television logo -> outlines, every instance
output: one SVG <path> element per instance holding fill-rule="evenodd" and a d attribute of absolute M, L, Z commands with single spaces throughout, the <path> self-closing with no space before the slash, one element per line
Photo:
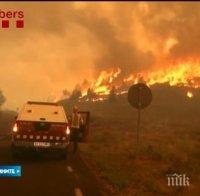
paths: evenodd
<path fill-rule="evenodd" d="M 0 177 L 21 177 L 21 166 L 0 166 Z"/>
<path fill-rule="evenodd" d="M 175 174 L 171 174 L 167 175 L 168 186 L 189 186 L 190 184 L 189 179 L 190 181 L 189 177 L 186 176 L 186 174 L 179 174 L 173 173 Z"/>
<path fill-rule="evenodd" d="M 11 26 L 17 28 L 24 28 L 24 12 L 22 11 L 4 11 L 0 9 L 0 16 L 1 24 L 1 28 L 10 28 Z"/>

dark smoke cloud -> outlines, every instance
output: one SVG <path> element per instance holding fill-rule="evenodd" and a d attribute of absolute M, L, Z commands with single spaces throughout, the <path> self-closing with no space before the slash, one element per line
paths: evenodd
<path fill-rule="evenodd" d="M 19 29 L 12 28 L 8 29 L 0 29 L 0 47 L 1 51 L 0 56 L 1 62 L 0 83 L 0 87 L 7 98 L 7 107 L 16 107 L 24 102 L 28 100 L 44 100 L 48 97 L 55 97 L 54 94 L 58 95 L 65 89 L 72 91 L 76 84 L 79 83 L 85 79 L 90 80 L 96 77 L 100 71 L 116 67 L 120 67 L 122 71 L 121 77 L 129 75 L 132 72 L 138 72 L 151 69 L 158 64 L 172 59 L 188 57 L 199 57 L 200 47 L 200 2 L 172 2 L 124 2 L 108 2 L 110 3 L 84 2 L 0 2 L 0 10 L 23 10 L 25 14 L 25 29 Z"/>
<path fill-rule="evenodd" d="M 140 20 L 146 30 L 147 34 L 151 36 L 158 44 L 160 40 L 162 46 L 165 40 L 170 37 L 177 39 L 177 44 L 172 47 L 168 55 L 174 58 L 197 56 L 198 57 L 200 53 L 200 49 L 199 45 L 200 41 L 200 2 L 181 2 L 173 3 L 165 2 L 159 3 L 153 3 L 149 4 L 149 12 L 141 17 Z"/>

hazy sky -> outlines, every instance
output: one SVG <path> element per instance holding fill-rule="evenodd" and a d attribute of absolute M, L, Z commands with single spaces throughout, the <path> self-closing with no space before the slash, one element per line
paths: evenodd
<path fill-rule="evenodd" d="M 23 11 L 25 16 L 25 27 L 22 29 L 15 28 L 14 25 L 7 29 L 0 29 L 0 88 L 6 96 L 7 100 L 4 107 L 15 109 L 28 100 L 37 100 L 42 101 L 47 100 L 48 97 L 61 94 L 63 89 L 72 90 L 76 84 L 85 79 L 89 80 L 95 77 L 101 70 L 108 69 L 112 67 L 120 67 L 122 70 L 122 75 L 128 75 L 131 71 L 135 72 L 150 69 L 172 59 L 191 57 L 199 57 L 200 47 L 200 2 L 189 3 L 179 2 L 174 3 L 164 2 L 137 3 L 131 2 L 119 3 L 107 2 L 77 2 L 73 3 L 65 2 L 25 2 L 21 3 L 13 2 L 0 2 L 0 9 L 4 11 Z"/>

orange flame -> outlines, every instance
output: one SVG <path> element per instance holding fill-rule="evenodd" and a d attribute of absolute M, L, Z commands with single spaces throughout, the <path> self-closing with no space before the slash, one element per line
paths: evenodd
<path fill-rule="evenodd" d="M 149 87 L 156 84 L 160 84 L 167 83 L 171 86 L 183 86 L 193 88 L 200 88 L 200 60 L 188 60 L 186 61 L 181 61 L 174 63 L 172 63 L 159 69 L 149 71 L 145 71 L 138 73 L 133 73 L 124 78 L 120 75 L 122 71 L 120 68 L 114 69 L 110 71 L 105 70 L 100 73 L 96 80 L 92 81 L 90 87 L 96 95 L 108 95 L 113 86 L 115 86 L 117 90 L 116 94 L 119 95 L 127 93 L 128 86 L 135 84 L 139 82 L 145 82 Z M 193 96 L 192 92 L 188 91 L 186 95 L 190 98 L 194 97 Z M 102 98 L 97 98 L 92 101 L 99 101 L 105 100 Z M 86 95 L 88 93 L 83 90 L 82 95 Z M 123 84 L 127 87 L 126 89 L 122 88 Z"/>
<path fill-rule="evenodd" d="M 187 97 L 192 98 L 193 97 L 193 93 L 190 91 L 187 92 Z"/>
<path fill-rule="evenodd" d="M 189 86 L 195 88 L 199 88 L 200 86 L 200 62 L 189 62 L 185 63 L 180 63 L 176 65 L 171 66 L 164 70 L 159 70 L 150 72 L 140 73 L 140 77 L 150 86 L 156 84 L 169 83 L 170 86 Z M 136 75 L 133 74 L 128 77 L 124 79 L 124 82 L 128 82 L 137 83 L 139 79 L 138 74 Z"/>
<path fill-rule="evenodd" d="M 93 82 L 90 88 L 93 89 L 94 93 L 100 94 L 100 95 L 104 94 L 105 95 L 109 94 L 110 90 L 110 86 L 113 82 L 118 76 L 121 72 L 121 69 L 120 68 L 116 68 L 118 69 L 114 71 L 115 70 L 109 71 L 111 72 L 103 71 L 101 72 L 96 81 Z"/>

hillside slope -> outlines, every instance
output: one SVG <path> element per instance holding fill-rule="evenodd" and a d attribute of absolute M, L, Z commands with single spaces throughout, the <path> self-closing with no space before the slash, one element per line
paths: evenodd
<path fill-rule="evenodd" d="M 88 144 L 81 144 L 80 148 L 82 155 L 112 194 L 113 195 L 186 195 L 198 195 L 200 192 L 199 184 L 200 164 L 200 131 L 199 127 L 200 121 L 200 93 L 198 89 L 194 91 L 195 96 L 191 99 L 185 96 L 187 91 L 183 88 L 175 88 L 155 86 L 152 90 L 153 92 L 153 102 L 149 107 L 142 111 L 142 118 L 139 149 L 136 145 L 136 132 L 137 110 L 131 108 L 126 98 L 126 95 L 119 97 L 117 101 L 111 104 L 107 101 L 101 102 L 74 103 L 67 101 L 61 101 L 69 114 L 73 104 L 77 104 L 81 110 L 88 110 L 91 112 L 90 135 Z M 167 187 L 167 175 L 176 173 L 188 175 L 192 184 L 188 187 L 179 186 L 175 187 Z"/>

